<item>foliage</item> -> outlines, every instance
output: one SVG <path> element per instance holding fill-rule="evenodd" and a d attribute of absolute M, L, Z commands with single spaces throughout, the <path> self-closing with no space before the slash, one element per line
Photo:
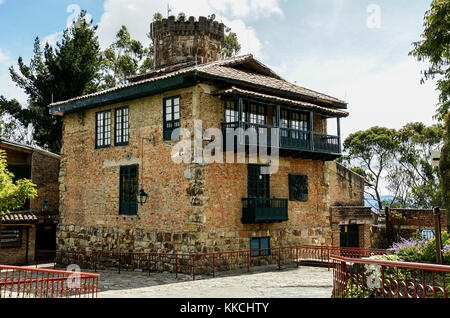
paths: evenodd
<path fill-rule="evenodd" d="M 145 73 L 153 67 L 153 58 L 154 48 L 150 43 L 149 47 L 144 47 L 142 43 L 136 40 L 132 39 L 125 25 L 122 25 L 121 29 L 117 32 L 115 42 L 101 54 L 102 58 L 101 67 L 102 73 L 101 88 L 104 89 L 122 85 L 127 83 L 127 78 L 139 74 Z"/>
<path fill-rule="evenodd" d="M 10 172 L 7 169 L 6 153 L 2 150 L 0 150 L 0 216 L 4 214 L 10 213 L 11 210 L 19 209 L 24 205 L 26 200 L 32 198 L 36 197 L 37 193 L 36 186 L 29 180 L 25 179 L 19 180 L 15 182 L 13 180 L 14 175 Z"/>
<path fill-rule="evenodd" d="M 431 208 L 435 206 L 443 206 L 443 198 L 438 169 L 431 166 L 431 158 L 432 152 L 441 148 L 445 130 L 442 125 L 427 126 L 422 123 L 410 123 L 398 130 L 376 127 L 352 134 L 344 141 L 344 150 L 347 155 L 342 161 L 354 171 L 363 176 L 370 184 L 368 193 L 377 203 L 376 208 L 381 210 L 384 205 L 393 208 L 406 208 L 410 207 Z M 386 201 L 381 199 L 380 190 L 380 184 L 384 184 L 393 197 L 393 200 Z"/>
<path fill-rule="evenodd" d="M 450 109 L 450 71 L 449 67 L 450 63 L 450 0 L 433 0 L 430 9 L 425 13 L 424 20 L 424 31 L 421 36 L 422 40 L 417 42 L 413 43 L 414 49 L 409 53 L 421 61 L 427 61 L 431 64 L 427 69 L 422 72 L 423 77 L 422 82 L 434 78 L 438 75 L 437 88 L 440 92 L 439 103 L 435 118 L 442 120 Z"/>
<path fill-rule="evenodd" d="M 396 218 L 400 220 L 404 221 L 406 220 L 406 216 L 402 214 L 402 213 L 395 210 L 391 210 L 391 216 L 394 218 Z"/>
<path fill-rule="evenodd" d="M 224 44 L 222 50 L 222 56 L 225 57 L 231 57 L 236 55 L 239 54 L 240 50 L 241 50 L 241 46 L 237 38 L 237 37 L 236 33 L 232 32 L 227 33 L 229 34 L 225 34 Z"/>
<path fill-rule="evenodd" d="M 413 238 L 408 240 L 402 239 L 400 243 L 394 243 L 392 247 L 393 252 L 399 257 L 401 261 L 411 262 L 428 263 L 436 263 L 436 242 L 435 238 L 427 240 L 420 240 Z M 443 250 L 444 258 L 443 257 L 444 264 L 450 265 L 450 259 L 448 250 L 448 246 L 450 246 L 450 235 L 443 231 L 441 235 L 442 239 L 442 243 L 444 247 L 444 252 Z"/>
<path fill-rule="evenodd" d="M 33 138 L 38 145 L 55 153 L 59 153 L 61 147 L 62 131 L 62 118 L 49 115 L 48 105 L 53 101 L 66 100 L 78 96 L 94 92 L 98 89 L 96 82 L 100 65 L 99 52 L 99 44 L 95 35 L 96 27 L 92 26 L 92 21 L 88 22 L 85 18 L 86 13 L 82 11 L 77 21 L 69 28 L 64 31 L 62 39 L 54 50 L 48 43 L 42 51 L 39 38 L 35 38 L 34 49 L 34 54 L 29 66 L 25 65 L 22 58 L 18 58 L 18 73 L 12 66 L 10 69 L 11 79 L 28 94 L 29 107 L 24 107 L 16 100 L 8 100 L 0 95 L 0 107 L 26 127 L 33 125 Z"/>
<path fill-rule="evenodd" d="M 390 167 L 394 158 L 394 152 L 398 146 L 397 133 L 394 129 L 390 129 L 381 127 L 373 127 L 365 131 L 360 131 L 352 134 L 344 141 L 344 149 L 347 154 L 346 161 L 355 163 L 357 168 L 360 168 L 360 173 L 363 174 L 370 183 L 369 188 L 371 188 L 375 194 L 369 193 L 378 203 L 378 209 L 383 209 L 380 192 L 380 185 L 383 175 Z"/>
<path fill-rule="evenodd" d="M 447 209 L 447 229 L 450 233 L 450 111 L 446 117 L 446 129 L 445 144 L 442 149 L 440 163 L 440 167 L 442 190 L 442 194 L 446 209 Z"/>

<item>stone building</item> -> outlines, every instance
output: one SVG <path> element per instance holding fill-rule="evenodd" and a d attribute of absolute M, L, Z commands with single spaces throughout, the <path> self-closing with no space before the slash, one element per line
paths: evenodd
<path fill-rule="evenodd" d="M 333 161 L 341 156 L 340 120 L 348 116 L 346 101 L 289 83 L 251 55 L 220 59 L 224 37 L 224 25 L 206 18 L 181 20 L 170 17 L 151 25 L 150 34 L 155 44 L 155 69 L 148 73 L 130 78 L 127 85 L 51 104 L 50 113 L 56 116 L 64 116 L 63 149 L 60 174 L 60 205 L 61 219 L 57 235 L 58 249 L 70 250 L 156 251 L 190 253 L 239 250 L 294 245 L 343 245 L 341 232 L 348 233 L 346 225 L 357 226 L 351 244 L 358 246 L 370 246 L 369 229 L 364 218 L 369 210 L 363 208 L 364 179 Z M 234 148 L 226 148 L 232 157 L 245 147 L 245 162 L 236 163 L 211 162 L 200 156 L 201 150 L 216 145 L 211 153 L 225 158 L 218 149 L 231 141 L 235 142 Z M 248 153 L 254 139 L 235 131 L 240 128 L 255 135 L 259 150 L 266 149 L 271 155 L 278 152 L 277 171 L 271 170 L 275 163 L 260 157 L 258 162 L 250 162 Z M 224 141 L 201 133 L 210 128 L 217 128 L 224 133 Z M 181 139 L 193 142 L 187 151 L 176 151 Z M 196 161 L 176 163 L 180 157 L 186 158 L 188 153 L 196 154 Z M 268 135 L 278 143 L 274 146 L 260 142 Z M 137 194 L 148 194 L 145 204 L 139 204 Z M 177 128 L 187 129 L 191 135 L 187 140 Z M 347 218 L 341 211 L 351 212 L 356 210 L 352 218 Z M 235 137 L 225 140 L 230 133 L 236 133 Z M 274 173 L 266 174 L 264 168 L 268 168 Z M 201 121 L 201 128 L 197 128 L 196 121 Z M 354 219 L 362 212 L 363 219 Z"/>
<path fill-rule="evenodd" d="M 56 227 L 59 220 L 59 184 L 58 180 L 60 156 L 38 148 L 0 138 L 0 149 L 6 151 L 8 170 L 14 174 L 14 180 L 29 179 L 36 185 L 38 194 L 36 198 L 28 200 L 22 208 L 2 217 L 2 225 L 0 251 L 0 264 L 27 264 L 35 260 L 35 250 L 56 250 Z"/>

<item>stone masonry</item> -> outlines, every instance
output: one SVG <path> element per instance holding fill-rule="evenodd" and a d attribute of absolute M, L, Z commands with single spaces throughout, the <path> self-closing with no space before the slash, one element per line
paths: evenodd
<path fill-rule="evenodd" d="M 163 142 L 161 106 L 163 97 L 181 95 L 181 126 L 193 130 L 193 118 L 203 120 L 203 129 L 220 126 L 224 111 L 224 102 L 210 93 L 214 88 L 201 84 L 195 86 L 122 103 L 65 115 L 64 122 L 64 140 L 60 174 L 61 192 L 60 200 L 61 222 L 57 236 L 58 249 L 70 249 L 177 252 L 191 253 L 248 249 L 251 237 L 271 236 L 271 247 L 304 244 L 333 245 L 331 222 L 331 206 L 345 204 L 359 206 L 363 205 L 363 178 L 353 173 L 349 173 L 336 163 L 305 159 L 281 158 L 279 172 L 271 176 L 271 195 L 278 198 L 289 198 L 288 174 L 306 174 L 309 178 L 309 202 L 289 202 L 289 221 L 284 223 L 245 225 L 241 224 L 242 208 L 241 198 L 247 197 L 247 164 L 175 164 L 171 158 L 171 149 L 177 142 Z M 130 141 L 129 146 L 94 149 L 95 112 L 128 105 L 130 116 Z M 118 183 L 120 165 L 140 164 L 141 183 L 150 196 L 145 206 L 139 206 L 138 216 L 118 216 L 119 192 Z M 317 125 L 323 126 L 320 121 L 316 121 Z M 144 138 L 144 144 L 141 151 L 141 143 Z"/>

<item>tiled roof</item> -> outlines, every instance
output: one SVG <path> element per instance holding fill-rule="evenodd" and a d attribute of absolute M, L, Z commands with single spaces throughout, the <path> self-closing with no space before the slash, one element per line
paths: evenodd
<path fill-rule="evenodd" d="M 5 224 L 29 224 L 36 223 L 38 220 L 36 214 L 29 212 L 13 212 L 2 216 L 2 222 Z"/>
<path fill-rule="evenodd" d="M 335 109 L 328 108 L 309 103 L 297 101 L 276 96 L 269 95 L 251 91 L 241 89 L 236 87 L 232 87 L 227 89 L 221 90 L 214 92 L 215 95 L 237 94 L 255 97 L 270 101 L 288 104 L 301 107 L 303 109 L 309 109 L 314 110 L 321 113 L 331 115 L 342 117 L 348 117 L 349 113 L 347 111 Z"/>
<path fill-rule="evenodd" d="M 56 158 L 60 159 L 60 155 L 47 151 L 36 145 L 32 146 L 7 139 L 0 137 L 0 149 L 1 149 L 2 144 L 12 147 L 23 149 L 27 151 L 37 151 L 45 155 L 47 155 Z"/>
<path fill-rule="evenodd" d="M 56 102 L 49 105 L 49 107 L 54 107 L 85 99 L 99 96 L 114 92 L 126 88 L 157 81 L 171 78 L 176 76 L 190 73 L 204 75 L 234 82 L 243 84 L 258 86 L 262 90 L 279 91 L 280 95 L 288 94 L 293 95 L 301 95 L 309 98 L 321 103 L 330 104 L 330 108 L 335 103 L 346 106 L 346 102 L 338 99 L 288 82 L 283 79 L 263 64 L 255 59 L 250 54 L 199 65 L 192 65 L 188 64 L 184 67 L 179 68 L 173 67 L 168 67 L 130 78 L 130 84 L 120 86 L 91 94 L 74 98 L 64 101 Z M 233 67 L 245 64 L 245 63 L 254 65 L 264 73 L 264 75 L 241 68 L 239 69 Z"/>

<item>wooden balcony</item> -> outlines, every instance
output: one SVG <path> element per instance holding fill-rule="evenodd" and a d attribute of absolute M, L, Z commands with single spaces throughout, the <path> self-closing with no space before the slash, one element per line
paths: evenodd
<path fill-rule="evenodd" d="M 341 156 L 341 152 L 340 137 L 331 135 L 322 134 L 310 131 L 304 131 L 292 129 L 282 128 L 278 130 L 278 141 L 277 145 L 282 156 L 288 156 L 320 159 L 329 160 L 333 160 Z M 234 147 L 236 151 L 238 146 L 255 146 L 272 148 L 276 142 L 276 137 L 272 139 L 272 130 L 278 127 L 256 124 L 235 122 L 231 123 L 222 124 L 223 137 L 224 145 L 224 149 L 227 149 L 227 141 L 234 135 Z M 244 129 L 239 132 L 235 129 L 239 128 Z"/>
<path fill-rule="evenodd" d="M 288 221 L 288 199 L 262 198 L 242 198 L 243 208 L 242 223 L 246 224 L 271 223 Z"/>

